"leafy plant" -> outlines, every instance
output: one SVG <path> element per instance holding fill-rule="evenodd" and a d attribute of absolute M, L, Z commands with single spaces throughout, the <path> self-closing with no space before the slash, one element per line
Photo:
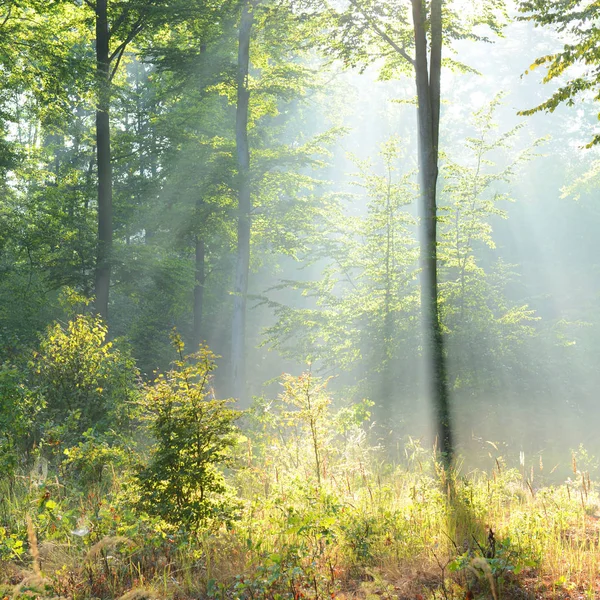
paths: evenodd
<path fill-rule="evenodd" d="M 103 436 L 96 436 L 91 430 L 83 433 L 83 440 L 78 445 L 65 449 L 64 453 L 66 457 L 63 466 L 64 470 L 85 489 L 94 486 L 108 487 L 103 484 L 109 484 L 115 471 L 119 471 L 123 467 L 131 463 L 131 449 L 119 440 L 108 440 Z M 112 470 L 112 474 L 107 475 Z"/>
<path fill-rule="evenodd" d="M 282 375 L 282 383 L 284 390 L 281 399 L 293 409 L 285 414 L 291 424 L 299 423 L 310 437 L 314 461 L 315 475 L 320 487 L 321 482 L 323 463 L 323 444 L 327 429 L 325 421 L 332 398 L 326 392 L 327 380 L 315 378 L 309 370 L 298 377 L 287 374 Z"/>
<path fill-rule="evenodd" d="M 0 561 L 5 560 L 12 560 L 21 558 L 25 551 L 23 541 L 15 534 L 9 534 L 4 527 L 0 527 Z"/>
<path fill-rule="evenodd" d="M 237 506 L 218 466 L 227 463 L 228 449 L 235 444 L 235 421 L 239 413 L 229 407 L 232 400 L 215 400 L 210 384 L 211 374 L 215 368 L 215 355 L 205 346 L 196 353 L 184 356 L 184 345 L 179 335 L 173 333 L 172 341 L 179 355 L 171 370 L 159 376 L 145 388 L 144 403 L 155 440 L 149 463 L 137 474 L 140 491 L 139 506 L 149 514 L 159 517 L 171 524 L 195 530 L 204 525 L 231 519 Z"/>
<path fill-rule="evenodd" d="M 25 449 L 25 442 L 36 414 L 39 409 L 32 394 L 26 385 L 26 379 L 24 371 L 17 366 L 6 363 L 0 365 L 0 472 L 7 475 L 12 474 L 19 464 Z"/>
<path fill-rule="evenodd" d="M 66 327 L 58 322 L 50 326 L 30 364 L 33 372 L 32 388 L 42 405 L 36 420 L 36 438 L 46 446 L 68 448 L 82 441 L 84 432 L 91 430 L 99 434 L 107 434 L 113 429 L 125 434 L 134 412 L 134 402 L 137 391 L 137 372 L 134 361 L 128 353 L 115 347 L 114 343 L 107 340 L 107 328 L 100 317 L 80 314 L 68 322 Z"/>

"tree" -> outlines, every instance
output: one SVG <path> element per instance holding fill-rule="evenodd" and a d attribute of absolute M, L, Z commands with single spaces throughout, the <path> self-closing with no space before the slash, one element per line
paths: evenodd
<path fill-rule="evenodd" d="M 234 300 L 232 324 L 232 337 L 231 356 L 233 387 L 233 395 L 243 402 L 246 394 L 245 342 L 248 281 L 250 262 L 250 244 L 252 204 L 250 182 L 250 155 L 248 133 L 250 91 L 248 85 L 250 54 L 250 42 L 254 17 L 254 6 L 250 0 L 243 0 L 239 29 L 237 73 L 236 83 L 237 87 L 236 116 L 236 141 L 238 189 L 237 246 L 237 254 L 234 285 Z"/>
<path fill-rule="evenodd" d="M 237 251 L 233 290 L 231 365 L 233 395 L 246 405 L 248 394 L 246 372 L 247 342 L 247 301 L 253 239 L 262 238 L 261 242 L 284 253 L 291 251 L 278 245 L 279 236 L 285 237 L 281 225 L 273 216 L 286 211 L 295 216 L 305 199 L 304 191 L 313 183 L 310 177 L 303 177 L 299 172 L 306 167 L 323 166 L 317 156 L 325 154 L 324 145 L 331 141 L 331 134 L 306 141 L 302 132 L 293 131 L 297 138 L 290 143 L 288 138 L 278 136 L 289 120 L 289 107 L 311 87 L 317 85 L 315 74 L 304 62 L 306 25 L 288 0 L 273 3 L 248 1 L 242 4 L 238 36 L 238 58 L 236 68 L 236 152 L 237 158 L 236 189 L 238 201 L 237 212 Z M 271 225 L 270 231 L 265 226 L 265 222 Z"/>
<path fill-rule="evenodd" d="M 123 157 L 115 161 L 115 199 L 122 214 L 115 213 L 115 232 L 121 233 L 121 244 L 115 248 L 115 278 L 118 285 L 113 298 L 122 311 L 111 317 L 111 327 L 130 336 L 138 349 L 137 357 L 143 370 L 149 372 L 170 362 L 172 350 L 168 342 L 168 333 L 175 325 L 194 347 L 207 340 L 223 355 L 229 356 L 229 345 L 215 342 L 213 333 L 229 315 L 222 308 L 229 305 L 231 248 L 232 244 L 235 158 L 235 105 L 231 106 L 231 89 L 235 89 L 235 21 L 239 8 L 225 1 L 199 5 L 183 1 L 169 6 L 177 17 L 148 32 L 139 42 L 138 57 L 129 63 L 128 76 L 132 85 L 115 95 L 115 155 Z"/>
<path fill-rule="evenodd" d="M 552 28 L 567 39 L 562 50 L 539 57 L 531 64 L 530 71 L 542 66 L 546 67 L 546 74 L 542 81 L 546 84 L 559 78 L 561 82 L 557 90 L 545 101 L 534 108 L 522 111 L 518 114 L 531 115 L 541 111 L 552 112 L 562 104 L 573 106 L 577 98 L 585 99 L 591 97 L 596 101 L 600 100 L 600 60 L 596 50 L 600 42 L 600 29 L 597 25 L 597 21 L 600 17 L 600 5 L 596 2 L 591 2 L 584 0 L 522 0 L 519 4 L 519 11 L 525 15 L 520 19 L 533 22 L 537 26 Z M 571 68 L 578 74 L 562 84 L 562 78 Z M 600 134 L 594 134 L 587 147 L 589 148 L 600 143 Z"/>
<path fill-rule="evenodd" d="M 424 324 L 426 363 L 429 369 L 430 396 L 436 413 L 438 444 L 448 466 L 452 461 L 453 447 L 444 345 L 438 298 L 437 271 L 437 190 L 441 93 L 442 46 L 458 39 L 487 40 L 477 32 L 477 25 L 485 25 L 494 32 L 500 33 L 504 8 L 502 0 L 488 0 L 479 4 L 473 14 L 453 2 L 410 0 L 412 25 L 406 7 L 399 8 L 378 0 L 351 0 L 348 9 L 340 12 L 330 7 L 327 15 L 337 26 L 321 44 L 332 49 L 350 66 L 365 66 L 376 59 L 382 59 L 381 77 L 389 79 L 399 72 L 410 72 L 414 74 L 417 94 L 418 142 L 420 197 L 421 313 Z M 448 65 L 465 67 L 452 60 L 446 60 Z"/>
<path fill-rule="evenodd" d="M 252 169 L 246 174 L 251 206 L 242 212 L 242 224 L 250 225 L 250 242 L 238 244 L 240 173 L 236 149 L 236 114 L 238 107 L 238 61 L 240 7 L 221 3 L 210 12 L 193 12 L 186 22 L 173 27 L 165 25 L 140 51 L 145 61 L 154 65 L 142 67 L 133 59 L 127 72 L 130 81 L 114 94 L 113 139 L 115 144 L 114 179 L 116 206 L 114 232 L 121 238 L 114 255 L 115 299 L 120 308 L 110 320 L 113 333 L 127 333 L 134 342 L 143 372 L 163 363 L 169 348 L 152 342 L 176 325 L 194 345 L 206 340 L 232 363 L 232 348 L 240 348 L 238 365 L 247 359 L 245 328 L 231 327 L 231 309 L 246 322 L 246 295 L 235 292 L 236 248 L 242 248 L 247 264 L 237 263 L 248 284 L 251 260 L 255 269 L 263 259 L 254 249 L 257 243 L 270 254 L 281 250 L 294 235 L 283 226 L 280 216 L 299 215 L 293 200 L 300 185 L 311 186 L 310 176 L 300 176 L 298 170 L 319 162 L 314 155 L 322 152 L 323 139 L 312 145 L 301 139 L 293 149 L 281 131 L 289 120 L 289 106 L 303 91 L 309 70 L 297 61 L 289 36 L 281 43 L 281 32 L 294 19 L 276 14 L 266 5 L 252 11 L 252 18 L 264 20 L 268 27 L 255 30 L 252 39 L 252 66 L 248 56 L 248 87 L 247 143 L 252 149 Z M 226 320 L 233 346 L 222 340 Z M 210 15 L 217 11 L 222 17 L 216 24 Z M 294 136 L 301 137 L 296 127 Z"/>
<path fill-rule="evenodd" d="M 400 140 L 391 139 L 382 144 L 378 161 L 353 159 L 359 169 L 353 184 L 361 191 L 351 195 L 331 194 L 324 197 L 313 209 L 314 230 L 307 237 L 304 264 L 323 264 L 315 280 L 285 281 L 278 286 L 301 291 L 304 300 L 294 299 L 289 303 L 269 301 L 278 320 L 266 330 L 266 343 L 288 356 L 340 374 L 348 392 L 355 398 L 367 397 L 376 404 L 376 419 L 389 424 L 393 414 L 397 432 L 402 407 L 393 394 L 408 398 L 416 396 L 413 374 L 417 364 L 414 348 L 418 345 L 418 288 L 416 284 L 418 249 L 414 234 L 415 220 L 410 212 L 416 191 L 410 168 L 402 174 L 401 165 L 405 156 Z M 366 214 L 361 214 L 361 206 L 366 206 Z"/>
<path fill-rule="evenodd" d="M 369 349 L 362 354 L 370 356 L 366 369 L 371 396 L 378 408 L 377 416 L 382 422 L 395 413 L 394 390 L 414 393 L 407 384 L 407 373 L 417 365 L 403 342 L 411 338 L 416 344 L 415 317 L 418 305 L 418 288 L 414 283 L 417 277 L 416 258 L 417 245 L 414 235 L 415 218 L 408 211 L 415 198 L 415 187 L 411 179 L 412 173 L 399 174 L 400 161 L 404 156 L 399 140 L 390 139 L 382 145 L 380 153 L 383 164 L 383 174 L 376 173 L 368 161 L 358 161 L 361 179 L 357 184 L 367 192 L 368 215 L 360 220 L 358 233 L 362 242 L 350 255 L 362 272 L 357 272 L 355 278 L 354 306 L 350 312 L 358 316 L 364 311 L 363 322 L 358 329 L 363 335 L 358 347 Z"/>
<path fill-rule="evenodd" d="M 111 36 L 108 17 L 108 0 L 97 0 L 93 9 L 95 13 L 96 45 L 97 108 L 96 113 L 96 138 L 98 181 L 98 242 L 95 283 L 96 307 L 98 314 L 106 320 L 108 316 L 108 307 L 111 270 L 110 261 L 113 235 L 112 180 L 112 172 L 110 140 L 111 60 L 109 44 Z"/>
<path fill-rule="evenodd" d="M 187 357 L 183 355 L 184 344 L 176 333 L 172 338 L 179 356 L 169 371 L 146 386 L 145 399 L 151 430 L 155 437 L 150 460 L 137 476 L 140 487 L 140 506 L 150 514 L 160 517 L 169 523 L 196 530 L 202 525 L 209 523 L 220 525 L 223 520 L 230 520 L 235 506 L 224 478 L 218 467 L 227 461 L 227 450 L 235 444 L 235 421 L 239 415 L 228 406 L 232 400 L 215 400 L 211 387 L 211 374 L 215 367 L 215 356 L 205 347 Z"/>
<path fill-rule="evenodd" d="M 443 321 L 451 354 L 450 360 L 451 386 L 456 391 L 493 391 L 503 384 L 497 375 L 504 370 L 517 374 L 522 357 L 520 350 L 526 341 L 535 335 L 534 323 L 539 319 L 527 304 L 517 304 L 508 298 L 505 290 L 510 283 L 513 269 L 498 257 L 493 232 L 493 219 L 508 219 L 508 213 L 504 206 L 513 199 L 508 189 L 513 183 L 520 167 L 534 156 L 534 150 L 539 142 L 516 153 L 517 138 L 521 125 L 499 133 L 494 118 L 503 96 L 499 95 L 489 104 L 474 112 L 470 124 L 475 132 L 462 143 L 468 155 L 460 160 L 445 158 L 442 170 L 444 184 L 441 191 L 440 214 L 440 232 L 438 248 L 440 267 L 440 291 L 443 302 Z M 503 153 L 513 153 L 506 164 L 497 164 Z"/>
<path fill-rule="evenodd" d="M 437 258 L 437 193 L 440 111 L 441 101 L 440 95 L 442 58 L 442 0 L 432 0 L 430 7 L 430 54 L 428 60 L 425 18 L 422 0 L 412 0 L 415 53 L 414 63 L 418 109 L 418 130 L 421 236 L 421 311 L 426 334 L 426 363 L 430 366 L 431 394 L 436 412 L 437 433 L 441 451 L 447 465 L 451 464 L 454 446 L 450 414 L 448 382 L 438 295 Z"/>
<path fill-rule="evenodd" d="M 113 176 L 112 171 L 110 109 L 113 96 L 112 83 L 119 70 L 129 46 L 145 32 L 158 32 L 163 24 L 169 22 L 176 24 L 185 19 L 190 11 L 198 10 L 201 12 L 205 5 L 197 6 L 192 2 L 185 1 L 172 3 L 161 0 L 146 2 L 138 0 L 129 0 L 123 3 L 111 2 L 107 0 L 85 0 L 86 9 L 91 9 L 94 16 L 95 31 L 96 77 L 96 131 L 98 214 L 98 240 L 95 281 L 96 310 L 106 321 L 108 314 L 108 309 L 113 241 Z"/>
<path fill-rule="evenodd" d="M 87 430 L 109 436 L 123 434 L 129 430 L 137 391 L 136 381 L 138 374 L 133 360 L 127 353 L 106 340 L 107 330 L 100 317 L 79 314 L 73 317 L 66 326 L 56 323 L 50 326 L 37 351 L 33 353 L 32 366 L 32 389 L 40 404 L 39 413 L 30 438 L 37 443 L 42 441 L 50 446 L 69 447 L 77 444 Z"/>

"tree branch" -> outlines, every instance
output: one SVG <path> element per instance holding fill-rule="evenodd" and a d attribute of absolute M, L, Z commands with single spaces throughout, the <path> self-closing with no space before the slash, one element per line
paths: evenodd
<path fill-rule="evenodd" d="M 109 57 L 109 65 L 116 58 L 115 64 L 109 76 L 109 81 L 112 81 L 117 71 L 124 53 L 129 43 L 143 30 L 143 16 L 140 16 L 137 22 L 133 26 L 126 38 L 115 50 Z"/>
<path fill-rule="evenodd" d="M 11 4 L 8 8 L 6 16 L 3 20 L 0 26 L 0 28 L 3 28 L 6 24 L 8 21 L 10 17 L 12 12 L 13 5 L 11 2 Z"/>
<path fill-rule="evenodd" d="M 144 16 L 140 16 L 136 22 L 132 27 L 130 31 L 123 42 L 115 49 L 109 57 L 109 63 L 113 61 L 115 57 L 122 54 L 127 46 L 135 37 L 141 30 Z"/>
<path fill-rule="evenodd" d="M 368 24 L 373 30 L 378 35 L 385 41 L 408 62 L 414 67 L 416 63 L 414 59 L 407 53 L 405 47 L 398 44 L 384 31 L 361 9 L 356 0 L 349 0 L 351 5 L 361 13 L 366 20 Z"/>
<path fill-rule="evenodd" d="M 131 6 L 126 6 L 118 17 L 114 21 L 113 25 L 111 28 L 111 36 L 115 34 L 122 25 L 131 11 Z"/>

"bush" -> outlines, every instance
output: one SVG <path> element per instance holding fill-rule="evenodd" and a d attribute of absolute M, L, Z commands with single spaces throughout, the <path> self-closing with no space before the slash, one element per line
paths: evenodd
<path fill-rule="evenodd" d="M 145 402 L 155 443 L 149 464 L 138 473 L 140 489 L 140 507 L 150 515 L 159 517 L 171 524 L 194 530 L 205 524 L 227 521 L 233 514 L 236 505 L 217 466 L 226 462 L 228 448 L 234 444 L 235 420 L 239 413 L 227 407 L 231 400 L 213 399 L 210 384 L 210 376 L 215 367 L 215 356 L 208 348 L 202 347 L 197 353 L 183 356 L 183 344 L 179 336 L 173 335 L 173 342 L 180 357 L 165 375 L 160 375 L 145 389 Z"/>
<path fill-rule="evenodd" d="M 62 465 L 63 471 L 71 483 L 75 483 L 82 489 L 89 489 L 96 486 L 104 493 L 108 493 L 115 475 L 122 476 L 135 461 L 135 454 L 130 444 L 114 435 L 108 440 L 103 436 L 95 436 L 91 430 L 83 433 L 83 441 L 75 446 L 65 449 L 64 453 L 66 457 Z"/>
<path fill-rule="evenodd" d="M 25 375 L 23 369 L 6 363 L 0 366 L 0 473 L 13 474 L 17 466 L 24 456 L 28 434 L 37 410 L 37 406 L 33 396 L 25 384 Z"/>
<path fill-rule="evenodd" d="M 77 315 L 64 327 L 59 323 L 50 326 L 31 364 L 33 375 L 33 389 L 40 399 L 41 407 L 37 420 L 37 437 L 46 445 L 61 447 L 73 447 L 83 440 L 83 432 L 92 431 L 98 435 L 114 431 L 122 433 L 129 427 L 138 391 L 137 380 L 138 374 L 134 361 L 129 354 L 116 348 L 112 342 L 106 342 L 107 328 L 98 316 Z"/>

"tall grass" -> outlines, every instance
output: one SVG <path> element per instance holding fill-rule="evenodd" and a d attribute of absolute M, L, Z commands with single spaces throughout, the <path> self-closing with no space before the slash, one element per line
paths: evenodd
<path fill-rule="evenodd" d="M 599 580 L 600 506 L 595 482 L 575 465 L 571 479 L 559 485 L 533 485 L 529 465 L 509 468 L 499 459 L 490 472 L 453 473 L 450 487 L 432 454 L 414 444 L 404 463 L 390 466 L 379 451 L 368 446 L 364 437 L 342 448 L 323 447 L 318 479 L 311 467 L 311 452 L 299 435 L 299 448 L 287 448 L 294 460 L 273 462 L 272 457 L 284 450 L 248 441 L 239 445 L 236 466 L 227 477 L 239 490 L 243 507 L 236 522 L 191 534 L 133 511 L 131 473 L 115 473 L 109 486 L 83 488 L 49 477 L 41 483 L 26 475 L 0 482 L 0 597 L 135 598 L 217 598 L 282 599 L 350 597 L 371 598 L 515 598 L 562 597 L 574 592 L 594 598 Z"/>

